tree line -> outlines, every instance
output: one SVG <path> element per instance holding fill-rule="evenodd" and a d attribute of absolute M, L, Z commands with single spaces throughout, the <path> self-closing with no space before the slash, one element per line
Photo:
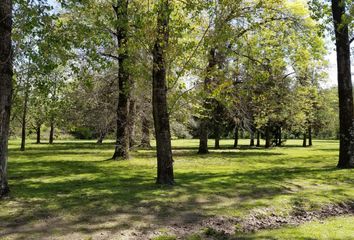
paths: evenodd
<path fill-rule="evenodd" d="M 144 1 L 139 0 L 83 1 L 60 0 L 54 5 L 45 0 L 27 1 L 28 2 L 5 0 L 0 3 L 0 139 L 0 196 L 6 195 L 9 191 L 7 173 L 8 137 L 21 129 L 21 151 L 25 150 L 28 128 L 36 133 L 36 142 L 40 144 L 43 127 L 49 130 L 49 143 L 53 143 L 57 130 L 63 129 L 79 137 L 96 137 L 99 144 L 110 134 L 115 134 L 115 148 L 112 155 L 113 160 L 129 159 L 129 153 L 134 146 L 150 147 L 150 131 L 153 126 L 157 155 L 157 184 L 174 185 L 173 158 L 171 140 L 173 136 L 199 138 L 199 154 L 208 154 L 208 138 L 215 138 L 215 148 L 220 148 L 220 138 L 232 136 L 235 140 L 234 147 L 238 146 L 239 134 L 247 130 L 251 146 L 260 146 L 260 138 L 264 139 L 266 148 L 282 145 L 287 137 L 303 137 L 303 146 L 312 145 L 312 136 L 327 135 L 329 127 L 337 117 L 336 106 L 330 105 L 337 101 L 333 90 L 323 89 L 323 81 L 326 77 L 326 44 L 323 36 L 330 33 L 336 44 L 338 68 L 339 123 L 340 153 L 338 167 L 343 168 L 353 167 L 353 99 L 351 77 L 350 52 L 353 4 L 349 1 L 337 0 L 330 2 L 311 0 L 307 5 L 300 1 L 273 0 L 269 1 L 257 0 L 252 1 L 232 0 L 207 1 L 203 0 L 183 1 L 166 0 Z"/>

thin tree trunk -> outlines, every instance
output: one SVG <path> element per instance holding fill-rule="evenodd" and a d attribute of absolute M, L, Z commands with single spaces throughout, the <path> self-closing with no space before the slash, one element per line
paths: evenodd
<path fill-rule="evenodd" d="M 209 97 L 210 89 L 210 84 L 212 80 L 213 79 L 209 76 L 217 64 L 216 57 L 216 49 L 212 48 L 209 53 L 208 65 L 206 70 L 207 74 L 207 75 L 204 80 L 204 91 L 206 95 L 204 102 L 204 106 L 205 114 L 207 115 L 208 110 L 210 110 L 210 101 Z M 209 153 L 208 148 L 208 140 L 209 130 L 208 128 L 209 124 L 209 120 L 207 116 L 203 116 L 200 123 L 199 136 L 199 147 L 198 154 L 207 154 Z"/>
<path fill-rule="evenodd" d="M 255 130 L 251 129 L 250 134 L 250 146 L 254 146 L 255 144 L 254 139 L 255 141 L 254 136 L 254 131 Z"/>
<path fill-rule="evenodd" d="M 127 48 L 125 45 L 127 41 L 128 23 L 128 1 L 124 0 L 117 0 L 117 6 L 113 7 L 116 15 L 117 23 L 117 40 L 120 51 L 118 59 L 118 77 L 119 93 L 117 109 L 117 119 L 116 142 L 115 151 L 113 155 L 112 159 L 116 160 L 121 159 L 129 159 L 129 106 L 130 86 L 129 75 L 127 66 L 128 55 Z"/>
<path fill-rule="evenodd" d="M 281 147 L 282 143 L 282 128 L 280 127 L 278 127 L 277 136 L 277 140 L 278 138 L 277 142 L 277 146 L 280 147 Z"/>
<path fill-rule="evenodd" d="M 312 142 L 312 128 L 313 127 L 309 126 L 308 131 L 308 146 L 312 146 L 313 145 Z"/>
<path fill-rule="evenodd" d="M 105 130 L 101 131 L 100 130 L 100 134 L 99 137 L 97 141 L 97 144 L 102 144 L 105 137 L 107 133 L 107 131 Z"/>
<path fill-rule="evenodd" d="M 150 122 L 147 116 L 145 114 L 147 113 L 143 113 L 142 120 L 142 135 L 140 147 L 145 148 L 151 148 L 150 139 Z"/>
<path fill-rule="evenodd" d="M 131 98 L 129 108 L 130 106 L 129 113 L 129 119 L 130 117 L 129 125 L 130 131 L 129 135 L 130 139 L 129 140 L 129 144 L 130 148 L 134 147 L 136 144 L 135 137 L 136 113 L 136 102 L 133 98 L 132 100 Z"/>
<path fill-rule="evenodd" d="M 23 106 L 22 123 L 21 140 L 21 144 L 20 151 L 25 151 L 26 137 L 26 121 L 27 117 L 28 101 L 29 94 L 28 93 L 28 87 L 26 82 L 25 91 L 24 102 Z"/>
<path fill-rule="evenodd" d="M 215 143 L 214 148 L 216 149 L 220 149 L 220 127 L 218 123 L 214 123 L 216 124 L 215 127 Z"/>
<path fill-rule="evenodd" d="M 239 133 L 239 128 L 236 126 L 234 130 L 234 148 L 237 148 L 238 147 Z"/>
<path fill-rule="evenodd" d="M 348 24 L 343 22 L 346 9 L 345 1 L 336 0 L 332 0 L 332 10 L 336 41 L 337 58 L 338 76 L 339 109 L 340 127 L 340 141 L 339 160 L 337 166 L 339 168 L 349 168 L 354 167 L 354 151 L 352 151 L 354 143 L 353 137 L 350 130 L 353 128 L 353 97 L 351 75 L 350 50 L 349 31 Z"/>
<path fill-rule="evenodd" d="M 270 132 L 270 128 L 271 127 L 267 126 L 265 132 L 265 140 L 266 140 L 265 144 L 265 148 L 270 148 L 271 146 L 271 139 Z"/>
<path fill-rule="evenodd" d="M 198 154 L 207 154 L 209 153 L 208 146 L 208 120 L 206 119 L 202 119 L 200 124 L 199 135 L 199 147 Z"/>
<path fill-rule="evenodd" d="M 52 117 L 50 123 L 50 131 L 49 140 L 49 144 L 53 144 L 54 140 L 54 117 Z"/>
<path fill-rule="evenodd" d="M 256 146 L 259 147 L 260 147 L 260 132 L 261 131 L 257 130 L 257 141 Z"/>
<path fill-rule="evenodd" d="M 40 144 L 41 142 L 41 124 L 37 124 L 36 131 L 36 144 Z"/>
<path fill-rule="evenodd" d="M 306 147 L 307 147 L 307 135 L 305 132 L 303 135 L 303 145 L 301 146 Z"/>
<path fill-rule="evenodd" d="M 8 143 L 9 127 L 11 106 L 12 92 L 12 77 L 13 73 L 12 62 L 12 42 L 11 38 L 12 28 L 12 0 L 2 0 L 0 3 L 0 198 L 7 195 L 10 190 L 8 184 L 7 172 L 8 150 Z"/>
<path fill-rule="evenodd" d="M 153 51 L 153 98 L 153 114 L 156 139 L 157 153 L 157 179 L 156 183 L 159 184 L 173 185 L 174 183 L 173 163 L 171 141 L 171 137 L 169 119 L 167 101 L 166 70 L 166 51 L 169 40 L 169 21 L 170 15 L 169 0 L 163 0 L 159 2 L 157 24 L 157 35 Z"/>
<path fill-rule="evenodd" d="M 220 138 L 218 137 L 216 138 L 215 139 L 214 148 L 216 149 L 220 149 Z"/>

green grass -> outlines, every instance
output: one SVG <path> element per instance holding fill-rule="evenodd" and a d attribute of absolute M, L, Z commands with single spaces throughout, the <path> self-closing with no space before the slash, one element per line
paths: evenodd
<path fill-rule="evenodd" d="M 352 240 L 354 237 L 354 226 L 353 228 L 354 217 L 352 216 L 350 217 L 342 217 L 332 218 L 325 221 L 317 222 L 313 222 L 304 224 L 298 227 L 287 227 L 273 230 L 261 231 L 255 234 L 247 235 L 243 237 L 239 237 L 239 239 L 249 240 L 253 239 L 264 240 L 322 240 Z"/>
<path fill-rule="evenodd" d="M 75 239 L 85 239 L 100 234 L 114 236 L 120 232 L 136 228 L 147 230 L 160 226 L 193 222 L 211 215 L 221 215 L 243 217 L 256 209 L 271 209 L 279 214 L 289 212 L 294 206 L 311 209 L 316 208 L 323 204 L 354 199 L 354 177 L 353 170 L 339 170 L 335 168 L 338 156 L 338 141 L 314 141 L 314 147 L 305 149 L 301 147 L 301 141 L 288 141 L 286 147 L 276 148 L 269 150 L 243 147 L 237 150 L 231 149 L 232 141 L 227 139 L 220 142 L 224 149 L 211 151 L 209 155 L 197 155 L 198 140 L 173 140 L 176 187 L 160 187 L 155 185 L 156 163 L 154 150 L 139 150 L 132 153 L 132 158 L 127 161 L 110 161 L 114 147 L 112 142 L 99 145 L 89 141 L 59 141 L 53 145 L 41 144 L 42 145 L 28 144 L 26 152 L 19 152 L 19 141 L 10 141 L 9 173 L 11 192 L 11 198 L 0 202 L 2 207 L 0 214 L 0 239 L 39 239 L 52 236 Z M 244 140 L 240 143 L 245 145 L 248 141 Z"/>

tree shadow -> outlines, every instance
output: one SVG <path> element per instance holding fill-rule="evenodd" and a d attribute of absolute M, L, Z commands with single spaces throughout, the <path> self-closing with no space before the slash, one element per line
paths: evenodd
<path fill-rule="evenodd" d="M 147 158 L 153 158 L 155 154 L 154 150 L 134 152 L 139 157 L 139 161 L 76 160 L 75 155 L 84 158 L 93 154 L 96 150 L 104 150 L 112 146 L 107 144 L 94 148 L 95 144 L 81 143 L 59 143 L 55 146 L 48 145 L 42 148 L 31 147 L 22 155 L 27 158 L 9 162 L 10 185 L 12 189 L 12 197 L 2 202 L 17 206 L 11 214 L 5 215 L 0 215 L 0 230 L 0 238 L 5 238 L 11 236 L 15 239 L 28 239 L 29 235 L 45 238 L 56 232 L 77 232 L 90 235 L 100 231 L 118 232 L 127 229 L 138 228 L 143 231 L 152 227 L 196 222 L 210 215 L 211 206 L 221 206 L 221 199 L 227 199 L 230 208 L 234 209 L 243 208 L 254 208 L 266 206 L 254 199 L 266 199 L 271 200 L 282 195 L 294 195 L 294 187 L 288 183 L 295 179 L 319 179 L 323 181 L 329 181 L 328 174 L 338 170 L 336 168 L 320 167 L 316 168 L 289 166 L 285 164 L 289 159 L 275 161 L 284 165 L 266 168 L 246 170 L 234 168 L 228 171 L 204 171 L 200 169 L 177 170 L 175 174 L 177 184 L 173 188 L 154 185 L 155 167 L 149 163 L 145 163 Z M 255 150 L 257 151 L 232 152 L 223 150 L 218 150 L 202 158 L 216 159 L 223 157 L 230 159 L 234 157 L 246 161 L 251 157 L 260 156 L 271 156 L 287 157 L 282 153 Z M 174 154 L 177 159 L 182 158 L 191 159 L 198 156 L 193 150 L 185 151 L 177 148 Z M 16 159 L 19 155 L 18 151 L 11 151 L 11 159 Z M 45 156 L 52 156 L 49 161 L 41 158 Z M 64 159 L 68 155 L 74 155 L 73 159 Z M 38 225 L 38 221 L 44 221 L 43 225 Z M 296 186 L 297 190 L 301 190 L 301 186 Z M 78 148 L 83 151 L 73 151 Z M 255 161 L 270 161 L 259 159 Z"/>

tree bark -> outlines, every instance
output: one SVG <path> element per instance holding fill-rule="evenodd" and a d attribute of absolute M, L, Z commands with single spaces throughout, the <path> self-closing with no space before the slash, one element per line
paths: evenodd
<path fill-rule="evenodd" d="M 142 135 L 140 147 L 145 148 L 151 148 L 150 139 L 150 122 L 148 118 L 144 113 L 142 117 Z"/>
<path fill-rule="evenodd" d="M 215 141 L 214 148 L 216 149 L 220 149 L 220 127 L 218 123 L 216 121 L 215 125 L 216 123 L 215 128 Z"/>
<path fill-rule="evenodd" d="M 259 147 L 260 147 L 260 132 L 261 131 L 257 130 L 257 141 L 256 146 Z"/>
<path fill-rule="evenodd" d="M 239 128 L 236 126 L 234 130 L 234 148 L 237 148 L 238 147 L 239 133 Z"/>
<path fill-rule="evenodd" d="M 36 129 L 36 144 L 40 144 L 41 142 L 41 124 L 37 124 Z"/>
<path fill-rule="evenodd" d="M 103 131 L 101 131 L 99 137 L 97 141 L 97 144 L 102 144 L 104 139 L 106 135 L 107 134 L 105 130 Z"/>
<path fill-rule="evenodd" d="M 0 198 L 7 195 L 10 190 L 8 184 L 7 172 L 8 152 L 8 143 L 9 127 L 11 107 L 12 91 L 12 77 L 13 73 L 12 60 L 12 42 L 11 38 L 12 28 L 12 0 L 2 0 L 0 3 Z"/>
<path fill-rule="evenodd" d="M 307 135 L 305 132 L 303 135 L 303 145 L 301 146 L 306 147 L 307 147 Z"/>
<path fill-rule="evenodd" d="M 173 185 L 174 183 L 173 163 L 171 141 L 171 137 L 167 101 L 166 70 L 166 51 L 169 40 L 169 21 L 170 15 L 169 0 L 161 0 L 158 7 L 157 28 L 157 35 L 153 50 L 153 98 L 153 113 L 155 133 L 156 137 L 157 155 L 157 184 Z"/>
<path fill-rule="evenodd" d="M 255 130 L 251 129 L 250 134 L 250 146 L 254 146 L 255 144 L 254 139 L 255 141 L 254 136 L 254 131 Z"/>
<path fill-rule="evenodd" d="M 209 96 L 210 90 L 210 86 L 212 79 L 211 75 L 213 70 L 217 64 L 216 55 L 216 49 L 212 48 L 209 53 L 208 65 L 206 71 L 206 76 L 204 80 L 204 91 L 206 95 L 204 102 L 204 106 L 205 114 L 206 116 L 203 116 L 200 123 L 199 136 L 199 147 L 198 154 L 207 154 L 209 153 L 208 148 L 208 142 L 209 128 L 208 130 L 209 124 L 209 120 L 207 116 L 208 115 L 208 110 L 210 110 L 210 100 Z"/>
<path fill-rule="evenodd" d="M 136 102 L 134 99 L 130 99 L 129 110 L 129 120 L 130 118 L 129 125 L 130 132 L 129 135 L 129 147 L 131 148 L 135 146 L 136 144 L 135 137 L 136 113 Z"/>
<path fill-rule="evenodd" d="M 206 119 L 202 119 L 200 124 L 199 135 L 199 147 L 198 154 L 207 154 L 209 153 L 208 146 L 208 120 Z"/>
<path fill-rule="evenodd" d="M 312 142 L 312 128 L 313 127 L 309 126 L 308 131 L 308 146 L 312 146 L 313 145 Z"/>
<path fill-rule="evenodd" d="M 270 132 L 270 128 L 268 125 L 265 130 L 265 141 L 266 139 L 265 144 L 265 148 L 270 148 L 271 146 L 271 139 Z"/>
<path fill-rule="evenodd" d="M 113 155 L 112 159 L 116 160 L 121 159 L 129 159 L 129 107 L 130 85 L 128 69 L 127 64 L 128 58 L 127 43 L 128 21 L 128 1 L 124 0 L 117 0 L 117 6 L 113 7 L 115 12 L 118 26 L 116 35 L 118 44 L 120 51 L 118 58 L 118 78 L 119 92 L 117 108 L 117 121 L 116 140 L 115 151 Z"/>
<path fill-rule="evenodd" d="M 49 140 L 49 144 L 53 144 L 54 140 L 54 117 L 52 117 L 50 121 L 50 131 Z"/>
<path fill-rule="evenodd" d="M 336 41 L 337 58 L 338 76 L 339 109 L 340 127 L 340 141 L 339 160 L 337 166 L 339 168 L 349 168 L 354 167 L 354 152 L 352 151 L 354 143 L 351 131 L 353 127 L 353 99 L 351 75 L 350 50 L 349 29 L 348 24 L 343 22 L 346 9 L 345 1 L 336 0 L 332 0 L 332 10 Z"/>
<path fill-rule="evenodd" d="M 277 141 L 277 146 L 280 147 L 281 147 L 282 143 L 282 128 L 279 126 L 277 130 L 277 137 L 276 135 Z"/>
<path fill-rule="evenodd" d="M 28 90 L 28 83 L 26 83 L 25 86 L 25 92 L 23 108 L 22 119 L 22 123 L 21 140 L 21 144 L 20 151 L 25 151 L 26 137 L 26 124 L 28 104 L 28 99 L 29 95 Z"/>

